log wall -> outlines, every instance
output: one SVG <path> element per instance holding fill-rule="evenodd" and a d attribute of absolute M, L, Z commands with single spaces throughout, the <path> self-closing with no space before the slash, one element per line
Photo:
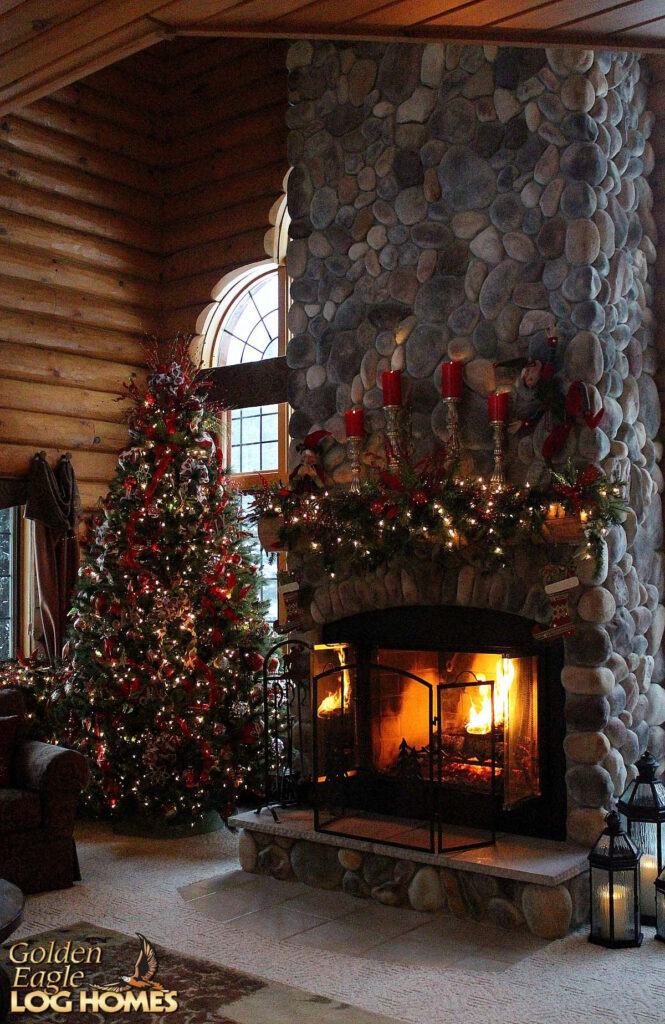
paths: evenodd
<path fill-rule="evenodd" d="M 284 44 L 262 40 L 183 40 L 166 43 L 107 68 L 3 118 L 0 127 L 0 475 L 23 475 L 35 450 L 71 451 L 86 505 L 94 504 L 113 474 L 116 453 L 124 444 L 122 382 L 143 366 L 142 335 L 192 332 L 216 282 L 233 268 L 265 258 L 264 242 L 271 205 L 280 196 L 286 168 L 286 77 Z"/>
<path fill-rule="evenodd" d="M 114 472 L 117 451 L 126 444 L 122 386 L 132 372 L 143 372 L 142 335 L 159 329 L 161 250 L 159 169 L 163 158 L 160 94 L 152 81 L 142 81 L 137 66 L 131 79 L 120 65 L 3 118 L 0 127 L 0 475 L 24 475 L 36 450 L 45 449 L 54 461 L 60 452 L 71 450 L 85 505 L 93 506 Z"/>
<path fill-rule="evenodd" d="M 269 210 L 282 193 L 287 166 L 285 117 L 287 101 L 286 44 L 273 40 L 243 40 L 219 39 L 197 43 L 178 41 L 160 46 L 172 71 L 165 96 L 168 106 L 166 122 L 168 140 L 161 176 L 164 204 L 163 229 L 164 251 L 163 331 L 167 334 L 195 331 L 197 318 L 210 299 L 210 292 L 224 274 L 242 265 L 265 259 L 264 237 L 270 227 Z"/>

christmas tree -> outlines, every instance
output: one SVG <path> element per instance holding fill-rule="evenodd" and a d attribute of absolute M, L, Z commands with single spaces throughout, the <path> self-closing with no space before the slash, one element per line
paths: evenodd
<path fill-rule="evenodd" d="M 133 381 L 127 388 L 134 403 L 129 420 L 130 444 L 122 453 L 81 570 L 73 610 L 73 627 L 53 709 L 60 717 L 59 739 L 87 752 L 95 772 L 97 792 L 116 818 L 173 827 L 195 826 L 213 809 L 225 817 L 233 811 L 238 794 L 252 789 L 260 747 L 260 671 L 270 636 L 259 594 L 260 580 L 247 552 L 238 501 L 225 477 L 218 435 L 218 410 L 209 407 L 196 384 L 185 338 L 165 346 L 152 343 L 148 349 L 150 372 L 145 392 Z"/>

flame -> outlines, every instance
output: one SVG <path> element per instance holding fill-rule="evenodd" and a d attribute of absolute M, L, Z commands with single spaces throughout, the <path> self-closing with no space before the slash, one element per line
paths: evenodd
<path fill-rule="evenodd" d="M 341 710 L 342 706 L 341 686 L 333 693 L 324 698 L 317 709 L 317 717 L 323 717 L 332 715 Z M 347 685 L 344 692 L 344 712 L 348 711 L 350 706 L 350 691 Z"/>
<path fill-rule="evenodd" d="M 495 726 L 508 725 L 509 694 L 515 675 L 515 668 L 513 662 L 505 657 L 497 660 L 495 677 L 494 696 Z M 472 703 L 466 725 L 466 731 L 471 734 L 486 734 L 490 732 L 492 727 L 492 717 L 491 686 L 479 687 L 480 707 Z M 484 676 L 478 675 L 479 679 L 483 680 Z"/>

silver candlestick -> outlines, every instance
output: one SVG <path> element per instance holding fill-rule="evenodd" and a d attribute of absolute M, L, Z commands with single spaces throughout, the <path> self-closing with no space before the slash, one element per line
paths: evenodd
<path fill-rule="evenodd" d="M 386 418 L 386 433 L 389 445 L 388 452 L 388 466 L 391 472 L 397 473 L 399 471 L 401 446 L 399 418 L 400 419 L 401 405 L 387 405 L 383 407 Z"/>
<path fill-rule="evenodd" d="M 505 484 L 504 455 L 505 422 L 502 420 L 492 420 L 491 425 L 493 430 L 494 440 L 494 447 L 493 451 L 494 459 L 494 468 L 490 480 L 490 484 L 493 489 L 499 489 Z"/>
<path fill-rule="evenodd" d="M 459 455 L 460 450 L 459 427 L 459 418 L 458 407 L 459 399 L 454 397 L 445 397 L 443 400 L 446 406 L 448 434 L 447 444 L 450 460 L 455 461 Z"/>
<path fill-rule="evenodd" d="M 360 484 L 361 456 L 364 440 L 364 438 L 359 436 L 351 436 L 346 439 L 347 456 L 351 464 L 352 476 L 350 491 L 353 493 L 360 493 Z"/>

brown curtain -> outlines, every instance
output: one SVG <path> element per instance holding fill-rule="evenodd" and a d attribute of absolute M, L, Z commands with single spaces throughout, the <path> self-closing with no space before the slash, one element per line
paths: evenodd
<path fill-rule="evenodd" d="M 54 666 L 61 658 L 66 626 L 66 619 L 79 566 L 79 548 L 75 530 L 80 507 L 80 499 L 73 467 L 69 455 L 62 455 L 54 471 L 49 465 L 45 453 L 40 451 L 33 459 L 28 482 L 25 517 L 34 521 L 35 564 L 43 631 L 43 639 L 49 661 Z"/>

